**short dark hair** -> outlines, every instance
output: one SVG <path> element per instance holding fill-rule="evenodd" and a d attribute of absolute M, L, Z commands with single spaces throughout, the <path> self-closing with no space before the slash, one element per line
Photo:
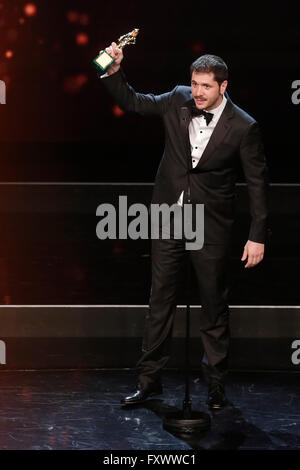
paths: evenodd
<path fill-rule="evenodd" d="M 208 73 L 213 72 L 215 80 L 220 86 L 223 81 L 228 79 L 228 68 L 226 64 L 223 59 L 215 55 L 206 54 L 199 57 L 191 64 L 190 69 L 191 77 L 193 72 L 201 72 Z"/>

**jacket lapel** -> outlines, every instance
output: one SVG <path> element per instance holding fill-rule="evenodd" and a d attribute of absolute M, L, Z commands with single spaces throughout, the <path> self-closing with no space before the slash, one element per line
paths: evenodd
<path fill-rule="evenodd" d="M 231 126 L 230 120 L 234 114 L 233 105 L 231 101 L 227 95 L 227 102 L 222 114 L 217 123 L 214 129 L 207 145 L 204 150 L 202 155 L 196 167 L 197 168 L 201 167 L 212 155 L 214 153 L 218 146 L 224 139 L 227 133 Z"/>
<path fill-rule="evenodd" d="M 189 125 L 191 121 L 192 117 L 191 112 L 191 108 L 193 101 L 193 99 L 186 101 L 182 107 L 180 109 L 180 126 L 181 136 L 183 140 L 186 152 L 187 161 L 188 165 L 188 168 L 192 169 L 191 154 L 191 146 L 189 136 Z"/>
<path fill-rule="evenodd" d="M 210 157 L 214 153 L 218 146 L 224 139 L 227 133 L 231 126 L 230 120 L 234 115 L 233 104 L 229 97 L 227 93 L 226 94 L 227 102 L 223 112 L 214 129 L 207 145 L 197 165 L 194 169 L 201 167 Z M 192 118 L 191 112 L 191 108 L 195 100 L 189 99 L 181 108 L 181 129 L 182 137 L 184 141 L 188 157 L 188 167 L 192 169 L 191 156 L 191 148 L 189 136 L 189 125 Z"/>

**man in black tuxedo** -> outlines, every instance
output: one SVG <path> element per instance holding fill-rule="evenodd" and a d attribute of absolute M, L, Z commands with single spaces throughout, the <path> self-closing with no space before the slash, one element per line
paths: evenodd
<path fill-rule="evenodd" d="M 138 93 L 127 83 L 120 65 L 123 58 L 123 52 L 113 43 L 106 51 L 116 59 L 102 78 L 103 83 L 112 94 L 121 108 L 142 114 L 157 114 L 163 119 L 165 130 L 165 149 L 155 180 L 152 203 L 173 205 L 204 204 L 204 244 L 202 248 L 188 251 L 196 276 L 202 305 L 200 333 L 204 349 L 202 364 L 204 376 L 208 384 L 208 405 L 213 409 L 220 409 L 228 403 L 225 393 L 225 379 L 228 369 L 229 327 L 226 274 L 228 263 L 232 224 L 234 220 L 234 195 L 238 164 L 241 163 L 247 184 L 250 203 L 251 221 L 250 231 L 241 260 L 246 261 L 245 268 L 254 267 L 263 259 L 267 219 L 266 191 L 267 187 L 267 169 L 261 137 L 256 121 L 244 111 L 231 102 L 226 92 L 228 73 L 227 66 L 221 58 L 213 55 L 202 55 L 191 66 L 191 86 L 177 86 L 170 92 L 160 95 Z M 135 392 L 120 401 L 126 405 L 139 403 L 154 395 L 162 393 L 161 372 L 170 357 L 170 343 L 175 312 L 178 275 L 185 252 L 185 239 L 152 239 L 152 284 L 149 310 L 147 316 L 141 357 L 137 364 L 139 375 L 138 385 Z"/>

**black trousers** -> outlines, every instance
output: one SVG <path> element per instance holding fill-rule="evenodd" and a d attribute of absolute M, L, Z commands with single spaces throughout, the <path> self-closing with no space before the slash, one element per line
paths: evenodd
<path fill-rule="evenodd" d="M 227 273 L 229 257 L 229 245 L 205 245 L 199 250 L 190 250 L 186 252 L 184 240 L 170 239 L 154 239 L 152 243 L 152 283 L 149 306 L 145 321 L 145 329 L 142 347 L 142 355 L 136 366 L 141 386 L 146 388 L 156 383 L 160 382 L 162 370 L 170 358 L 171 342 L 180 270 L 185 255 L 189 256 L 196 275 L 201 304 L 200 335 L 205 352 L 202 361 L 202 369 L 207 382 L 217 381 L 224 383 L 228 367 L 229 331 L 229 311 L 227 303 Z"/>

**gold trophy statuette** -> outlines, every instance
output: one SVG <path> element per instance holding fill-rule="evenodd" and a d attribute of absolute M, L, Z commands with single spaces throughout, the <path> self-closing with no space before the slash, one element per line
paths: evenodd
<path fill-rule="evenodd" d="M 112 56 L 109 55 L 106 51 L 102 51 L 93 61 L 96 66 L 100 71 L 101 75 L 105 73 L 108 68 L 115 60 Z M 131 32 L 121 36 L 118 40 L 117 47 L 122 49 L 125 46 L 131 44 L 135 44 L 136 42 L 136 38 L 139 32 L 139 29 L 134 29 Z"/>

